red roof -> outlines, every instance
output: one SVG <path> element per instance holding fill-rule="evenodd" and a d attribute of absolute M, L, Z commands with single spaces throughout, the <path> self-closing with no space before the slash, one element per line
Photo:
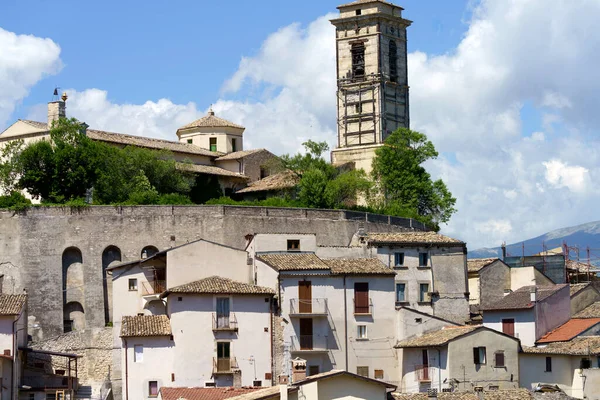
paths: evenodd
<path fill-rule="evenodd" d="M 559 342 L 568 341 L 582 333 L 600 322 L 600 318 L 590 318 L 586 319 L 571 319 L 561 326 L 550 332 L 537 341 L 537 343 L 542 343 Z"/>
<path fill-rule="evenodd" d="M 163 387 L 160 389 L 163 400 L 177 400 L 181 399 L 190 400 L 222 400 L 249 393 L 264 388 L 260 387 L 256 388 L 251 388 L 247 387 L 243 388 L 223 387 L 215 388 L 181 388 Z"/>

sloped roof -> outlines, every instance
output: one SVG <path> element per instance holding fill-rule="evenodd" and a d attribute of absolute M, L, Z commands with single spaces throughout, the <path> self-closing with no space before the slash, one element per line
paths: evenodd
<path fill-rule="evenodd" d="M 0 315 L 16 315 L 20 314 L 25 304 L 27 299 L 27 295 L 23 294 L 16 295 L 12 294 L 0 294 Z"/>
<path fill-rule="evenodd" d="M 455 239 L 433 232 L 392 232 L 388 233 L 369 233 L 367 237 L 369 244 L 384 244 L 417 245 L 425 244 L 430 245 L 459 246 L 463 246 L 465 243 L 459 240 Z"/>
<path fill-rule="evenodd" d="M 38 129 L 42 129 L 49 130 L 48 124 L 47 123 L 29 120 L 18 119 L 21 121 Z"/>
<path fill-rule="evenodd" d="M 489 258 L 469 259 L 467 260 L 467 264 L 468 272 L 478 272 L 485 267 L 493 263 L 494 262 L 499 260 L 499 258 L 495 257 L 497 258 Z"/>
<path fill-rule="evenodd" d="M 339 258 L 335 259 L 322 259 L 330 268 L 332 274 L 339 275 L 344 275 L 348 274 L 355 275 L 390 275 L 394 276 L 396 275 L 395 271 L 387 267 L 377 258 L 356 258 L 346 259 Z"/>
<path fill-rule="evenodd" d="M 141 316 L 124 316 L 122 320 L 121 332 L 120 337 L 143 337 L 166 336 L 170 336 L 172 333 L 169 318 L 164 315 L 145 315 Z"/>
<path fill-rule="evenodd" d="M 246 180 L 250 178 L 243 174 L 234 172 L 215 166 L 205 165 L 186 163 L 177 163 L 177 168 L 181 170 L 186 171 L 202 174 L 217 175 L 222 176 L 233 177 Z"/>
<path fill-rule="evenodd" d="M 326 263 L 313 253 L 268 253 L 258 255 L 257 258 L 265 262 L 278 271 L 291 270 L 330 270 L 329 265 Z"/>
<path fill-rule="evenodd" d="M 375 3 L 381 3 L 385 4 L 399 8 L 403 10 L 403 8 L 392 3 L 386 1 L 380 0 L 355 0 L 355 1 L 341 5 L 337 7 L 338 9 L 346 7 L 364 4 Z"/>
<path fill-rule="evenodd" d="M 485 391 L 484 396 L 485 400 L 527 400 L 534 399 L 534 395 L 526 389 L 506 389 L 502 390 Z M 459 392 L 445 393 L 438 393 L 437 398 L 440 400 L 479 400 L 479 396 L 473 392 L 465 392 L 457 391 Z M 428 400 L 428 396 L 427 393 L 392 393 L 393 398 L 399 400 Z"/>
<path fill-rule="evenodd" d="M 283 172 L 272 175 L 251 183 L 247 187 L 237 191 L 236 193 L 246 193 L 266 191 L 287 189 L 295 187 L 299 181 L 299 177 L 291 171 L 285 171 Z"/>
<path fill-rule="evenodd" d="M 270 288 L 234 281 L 234 280 L 217 276 L 213 276 L 168 289 L 167 293 L 178 293 L 201 294 L 275 294 L 274 290 Z"/>
<path fill-rule="evenodd" d="M 590 265 L 587 264 L 579 261 L 573 260 L 566 260 L 566 267 L 569 269 L 575 270 L 581 272 L 586 272 L 590 269 Z"/>
<path fill-rule="evenodd" d="M 278 385 L 275 386 L 264 388 L 234 397 L 230 398 L 232 400 L 258 400 L 275 399 L 279 399 L 280 389 Z M 288 386 L 288 393 L 295 391 L 298 389 L 292 386 Z"/>
<path fill-rule="evenodd" d="M 345 376 L 373 383 L 384 386 L 387 388 L 397 389 L 397 386 L 389 383 L 355 374 L 347 371 L 334 369 L 327 372 L 317 374 L 308 376 L 304 379 L 293 383 L 294 386 L 302 386 L 302 385 L 317 381 L 331 378 L 339 376 Z"/>
<path fill-rule="evenodd" d="M 268 152 L 268 150 L 264 149 L 260 148 L 262 149 L 257 149 L 238 151 L 230 153 L 227 154 L 216 159 L 216 161 L 235 160 L 240 159 L 259 152 Z"/>
<path fill-rule="evenodd" d="M 582 319 L 572 318 L 564 324 L 548 333 L 538 340 L 537 343 L 545 343 L 569 341 L 590 328 L 600 323 L 600 318 L 592 318 Z"/>
<path fill-rule="evenodd" d="M 421 336 L 407 339 L 400 341 L 395 345 L 395 348 L 410 348 L 433 347 L 442 346 L 455 339 L 479 329 L 486 329 L 481 326 L 463 326 L 457 327 L 452 326 L 448 327 L 445 327 L 439 330 L 427 333 Z"/>
<path fill-rule="evenodd" d="M 489 305 L 481 307 L 482 312 L 483 311 L 506 310 L 511 309 L 515 310 L 532 308 L 533 304 L 531 301 L 530 289 L 536 286 L 524 286 L 505 296 L 501 299 Z M 559 284 L 561 285 L 545 286 L 537 286 L 537 290 L 536 301 L 542 301 L 554 294 L 568 285 L 564 284 Z"/>
<path fill-rule="evenodd" d="M 600 302 L 595 302 L 590 305 L 571 317 L 581 319 L 584 318 L 600 318 Z"/>
<path fill-rule="evenodd" d="M 584 289 L 588 286 L 592 284 L 588 282 L 588 283 L 571 284 L 570 287 L 570 296 L 572 297 Z"/>
<path fill-rule="evenodd" d="M 227 127 L 239 129 L 243 130 L 246 129 L 242 126 L 221 118 L 215 116 L 214 111 L 210 110 L 207 115 L 197 120 L 183 126 L 178 129 L 178 131 L 183 130 L 194 128 L 203 127 Z"/>
<path fill-rule="evenodd" d="M 163 387 L 160 389 L 162 400 L 178 400 L 182 399 L 187 400 L 223 400 L 260 390 L 263 388 L 249 388 L 219 387 L 210 388 L 202 387 L 182 388 L 184 387 Z"/>
<path fill-rule="evenodd" d="M 569 341 L 561 342 L 555 342 L 539 347 L 531 347 L 523 346 L 522 348 L 524 353 L 537 354 L 578 355 L 600 355 L 600 336 L 587 336 L 583 337 L 577 337 Z"/>

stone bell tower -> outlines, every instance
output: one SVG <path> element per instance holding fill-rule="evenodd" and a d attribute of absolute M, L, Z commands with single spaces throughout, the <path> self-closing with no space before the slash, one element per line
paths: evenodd
<path fill-rule="evenodd" d="M 376 149 L 381 146 L 388 135 L 399 127 L 409 127 L 409 92 L 407 72 L 407 29 L 412 22 L 401 17 L 403 8 L 381 0 L 358 0 L 339 6 L 340 16 L 330 21 L 336 28 L 337 70 L 337 114 L 338 136 L 337 148 L 331 152 L 332 162 L 337 165 L 353 161 L 356 168 L 362 168 L 369 174 Z"/>

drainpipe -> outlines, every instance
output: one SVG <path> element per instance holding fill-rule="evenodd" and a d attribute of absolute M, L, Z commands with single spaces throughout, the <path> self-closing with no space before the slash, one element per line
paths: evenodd
<path fill-rule="evenodd" d="M 344 323 L 345 345 L 345 371 L 348 372 L 348 318 L 347 297 L 346 276 L 345 274 L 343 279 L 344 295 Z"/>
<path fill-rule="evenodd" d="M 273 317 L 275 305 L 274 298 L 275 297 L 271 296 L 270 301 L 270 321 L 271 329 L 270 327 L 271 333 L 271 346 L 270 350 L 271 356 L 270 360 L 271 368 L 271 384 L 274 385 L 274 374 L 275 370 L 274 365 L 274 350 L 273 352 L 274 346 L 274 319 Z"/>
<path fill-rule="evenodd" d="M 123 340 L 125 344 L 125 400 L 128 400 L 128 350 L 127 339 L 123 338 Z"/>
<path fill-rule="evenodd" d="M 437 348 L 438 354 L 438 383 L 439 391 L 441 394 L 442 389 L 441 384 L 441 352 L 439 348 Z"/>

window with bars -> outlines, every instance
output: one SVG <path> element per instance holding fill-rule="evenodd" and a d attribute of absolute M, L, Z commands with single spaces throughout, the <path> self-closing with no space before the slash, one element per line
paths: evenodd
<path fill-rule="evenodd" d="M 137 279 L 133 278 L 131 280 L 130 278 L 128 282 L 129 290 L 130 291 L 136 291 L 138 290 Z"/>
<path fill-rule="evenodd" d="M 398 75 L 397 64 L 397 46 L 395 41 L 390 39 L 388 52 L 389 60 L 390 81 L 393 82 L 397 82 Z"/>
<path fill-rule="evenodd" d="M 351 52 L 352 54 L 352 74 L 353 78 L 364 78 L 365 74 L 365 47 L 363 43 L 352 44 Z"/>
<path fill-rule="evenodd" d="M 287 240 L 287 251 L 300 251 L 300 240 Z"/>
<path fill-rule="evenodd" d="M 357 328 L 357 338 L 360 339 L 367 339 L 367 326 L 365 325 L 358 325 Z"/>
<path fill-rule="evenodd" d="M 377 379 L 384 379 L 384 371 L 381 369 L 375 369 L 374 372 L 374 378 Z"/>
<path fill-rule="evenodd" d="M 357 375 L 365 377 L 369 377 L 369 367 L 367 366 L 357 366 Z"/>

